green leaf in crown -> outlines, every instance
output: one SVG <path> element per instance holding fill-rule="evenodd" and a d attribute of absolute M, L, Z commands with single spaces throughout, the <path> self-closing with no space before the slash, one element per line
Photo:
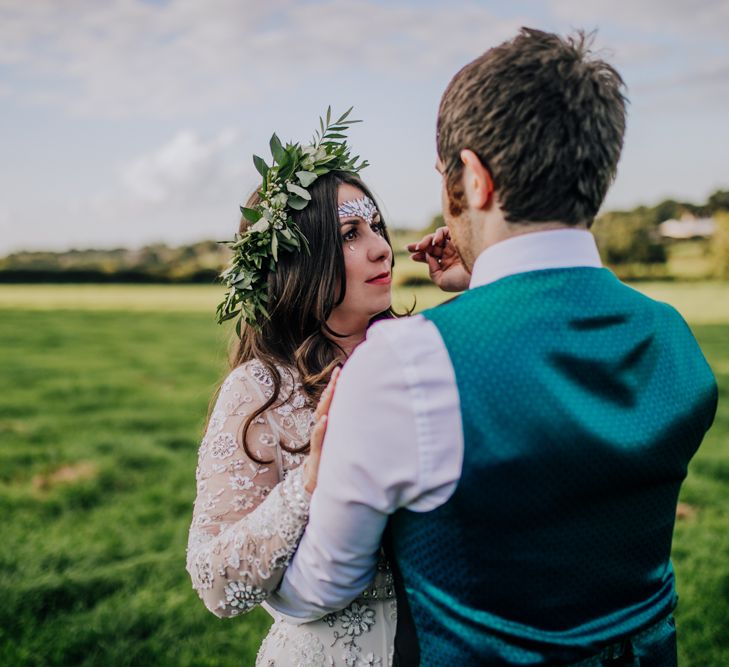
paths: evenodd
<path fill-rule="evenodd" d="M 216 311 L 218 324 L 237 317 L 236 330 L 240 336 L 242 321 L 254 327 L 260 326 L 261 319 L 270 317 L 266 307 L 268 274 L 274 270 L 282 253 L 297 251 L 309 252 L 307 239 L 292 219 L 290 210 L 303 210 L 312 198 L 307 189 L 321 176 L 334 171 L 357 173 L 368 165 L 366 160 L 360 161 L 359 156 L 351 157 L 345 134 L 351 125 L 362 121 L 349 119 L 352 107 L 333 122 L 329 106 L 324 118 L 319 118 L 319 128 L 308 145 L 302 146 L 298 143 L 283 145 L 274 132 L 269 143 L 273 160 L 270 166 L 259 156 L 253 155 L 254 166 L 262 178 L 262 185 L 259 191 L 260 203 L 253 208 L 241 207 L 241 214 L 250 225 L 243 234 L 237 234 L 233 240 L 224 242 L 233 252 L 232 260 L 219 277 L 228 290 Z"/>

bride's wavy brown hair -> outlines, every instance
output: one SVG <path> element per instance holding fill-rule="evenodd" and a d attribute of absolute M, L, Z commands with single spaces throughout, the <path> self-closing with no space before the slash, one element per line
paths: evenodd
<path fill-rule="evenodd" d="M 274 382 L 272 396 L 248 417 L 243 427 L 242 442 L 247 455 L 258 463 L 269 463 L 258 458 L 248 446 L 247 435 L 251 425 L 258 416 L 279 402 L 284 403 L 292 397 L 281 398 L 282 378 L 278 368 L 296 366 L 304 393 L 313 405 L 318 401 L 334 368 L 346 359 L 345 352 L 336 340 L 352 332 L 334 332 L 325 324 L 335 307 L 343 301 L 346 290 L 346 275 L 337 201 L 339 184 L 347 183 L 359 189 L 375 202 L 372 192 L 356 175 L 344 172 L 332 172 L 317 179 L 308 189 L 312 199 L 303 211 L 292 211 L 292 217 L 309 242 L 310 253 L 294 251 L 280 255 L 275 272 L 270 273 L 268 279 L 268 303 L 269 319 L 261 318 L 259 329 L 242 323 L 240 339 L 235 339 L 230 360 L 231 370 L 253 359 L 259 360 L 268 370 Z M 400 316 L 390 307 L 372 318 L 369 322 Z M 299 453 L 308 451 L 309 443 L 294 450 L 281 441 L 280 445 L 286 452 Z M 245 206 L 252 207 L 258 203 L 257 191 L 249 199 Z M 243 219 L 240 224 L 241 233 L 245 231 L 249 223 Z M 390 246 L 391 242 L 385 225 L 384 236 Z M 211 401 L 211 409 L 219 393 L 219 387 Z"/>

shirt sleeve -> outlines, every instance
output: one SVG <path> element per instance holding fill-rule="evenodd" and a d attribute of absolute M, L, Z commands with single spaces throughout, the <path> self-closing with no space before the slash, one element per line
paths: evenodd
<path fill-rule="evenodd" d="M 435 327 L 421 317 L 406 321 L 384 322 L 371 328 L 367 340 L 356 349 L 343 369 L 332 404 L 317 485 L 312 500 L 309 525 L 278 591 L 268 599 L 270 605 L 293 621 L 310 621 L 342 608 L 358 596 L 373 578 L 382 536 L 389 514 L 404 506 L 421 512 L 436 507 L 452 494 L 461 471 L 462 441 L 458 396 L 451 362 Z"/>
<path fill-rule="evenodd" d="M 302 468 L 294 469 L 281 482 L 275 460 L 279 433 L 268 411 L 256 418 L 248 432 L 248 445 L 260 460 L 273 460 L 269 463 L 259 463 L 247 455 L 242 442 L 242 430 L 247 417 L 266 401 L 265 389 L 241 366 L 230 374 L 223 384 L 199 451 L 196 498 L 188 541 L 187 566 L 194 588 L 208 609 L 217 616 L 233 616 L 249 611 L 262 602 L 278 584 L 302 534 L 308 518 L 309 498 L 303 487 Z"/>

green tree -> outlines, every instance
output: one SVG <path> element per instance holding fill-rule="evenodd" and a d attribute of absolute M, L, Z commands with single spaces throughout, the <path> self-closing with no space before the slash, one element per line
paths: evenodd
<path fill-rule="evenodd" d="M 436 214 L 431 220 L 430 224 L 421 232 L 424 234 L 432 233 L 437 229 L 445 225 L 444 219 L 442 214 Z"/>
<path fill-rule="evenodd" d="M 710 214 L 714 214 L 719 211 L 729 211 L 729 190 L 718 190 L 708 197 L 707 208 Z"/>
<path fill-rule="evenodd" d="M 684 211 L 683 205 L 675 200 L 670 199 L 666 199 L 652 208 L 654 218 L 654 222 L 656 225 L 666 220 L 673 219 L 679 219 Z"/>
<path fill-rule="evenodd" d="M 634 212 L 625 213 L 608 213 L 601 216 L 596 220 L 593 229 L 603 260 L 607 265 L 641 264 L 660 264 L 666 262 L 666 253 L 664 245 L 657 232 L 651 215 Z"/>

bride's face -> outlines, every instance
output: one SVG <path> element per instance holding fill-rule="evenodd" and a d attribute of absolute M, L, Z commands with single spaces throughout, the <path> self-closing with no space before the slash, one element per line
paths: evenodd
<path fill-rule="evenodd" d="M 372 317 L 391 306 L 391 279 L 392 251 L 384 235 L 384 227 L 374 203 L 358 187 L 345 183 L 338 187 L 338 212 L 346 275 L 346 291 L 343 302 L 335 308 L 327 323 L 335 331 L 345 334 L 363 333 Z"/>

